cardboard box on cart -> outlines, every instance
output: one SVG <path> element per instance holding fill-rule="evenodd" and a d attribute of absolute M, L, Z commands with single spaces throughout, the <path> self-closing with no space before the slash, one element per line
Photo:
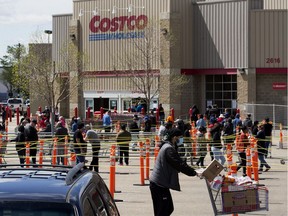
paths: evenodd
<path fill-rule="evenodd" d="M 206 178 L 209 182 L 213 181 L 214 178 L 219 175 L 224 168 L 218 161 L 214 159 L 206 168 L 202 173 L 202 176 Z"/>
<path fill-rule="evenodd" d="M 256 188 L 247 188 L 249 189 L 238 191 L 229 191 L 223 192 L 222 190 L 222 200 L 223 212 L 229 213 L 238 212 L 245 212 L 254 211 L 258 209 L 259 209 L 259 205 L 258 192 Z"/>

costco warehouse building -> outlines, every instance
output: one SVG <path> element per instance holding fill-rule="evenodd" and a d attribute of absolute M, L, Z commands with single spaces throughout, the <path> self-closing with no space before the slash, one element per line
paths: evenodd
<path fill-rule="evenodd" d="M 145 97 L 136 87 L 131 85 L 131 81 L 127 75 L 128 66 L 119 66 L 118 62 L 135 51 L 131 44 L 131 39 L 140 41 L 145 39 L 146 30 L 153 21 L 157 33 L 153 36 L 153 43 L 158 47 L 155 52 L 157 56 L 151 61 L 154 77 L 152 88 L 160 90 L 153 100 L 163 104 L 165 111 L 174 108 L 176 117 L 187 115 L 189 108 L 196 104 L 203 114 L 208 105 L 217 104 L 220 109 L 228 108 L 234 111 L 239 108 L 243 117 L 248 111 L 258 116 L 251 116 L 261 121 L 268 114 L 271 118 L 276 112 L 275 121 L 287 124 L 287 14 L 288 4 L 286 0 L 169 0 L 73 0 L 73 14 L 53 15 L 53 34 L 52 57 L 56 64 L 63 60 L 60 51 L 68 41 L 75 45 L 79 51 L 84 53 L 88 63 L 83 63 L 81 67 L 69 73 L 70 78 L 82 73 L 83 77 L 83 84 L 60 105 L 60 113 L 65 116 L 73 116 L 75 107 L 79 107 L 79 112 L 83 117 L 88 105 L 95 111 L 102 107 L 112 109 L 116 107 L 118 111 L 127 111 L 132 99 Z M 190 81 L 180 95 L 175 95 L 172 88 L 168 90 L 160 86 L 171 81 L 171 74 L 185 74 Z M 138 66 L 135 73 L 145 69 Z"/>

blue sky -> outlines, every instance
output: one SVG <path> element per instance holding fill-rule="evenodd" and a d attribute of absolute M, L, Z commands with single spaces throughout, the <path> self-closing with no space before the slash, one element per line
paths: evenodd
<path fill-rule="evenodd" d="M 23 44 L 27 47 L 28 43 L 35 42 L 35 38 L 40 36 L 48 41 L 48 36 L 44 34 L 41 35 L 44 30 L 52 30 L 52 15 L 59 14 L 63 14 L 72 13 L 73 5 L 73 0 L 0 0 L 0 59 L 6 54 L 7 46 L 12 46 L 19 43 Z"/>

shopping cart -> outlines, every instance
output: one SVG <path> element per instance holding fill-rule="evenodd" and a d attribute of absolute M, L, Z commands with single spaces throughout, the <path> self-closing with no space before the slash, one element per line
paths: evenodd
<path fill-rule="evenodd" d="M 247 185 L 243 186 L 233 185 L 226 186 L 222 184 L 217 188 L 213 187 L 212 189 L 210 182 L 206 179 L 205 179 L 209 195 L 214 213 L 214 215 L 220 215 L 242 213 L 255 211 L 266 210 L 268 211 L 268 190 L 265 186 Z"/>

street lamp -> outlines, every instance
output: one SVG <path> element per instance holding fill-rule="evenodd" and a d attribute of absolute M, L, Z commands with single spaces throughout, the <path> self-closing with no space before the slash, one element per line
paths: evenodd
<path fill-rule="evenodd" d="M 48 43 L 50 43 L 50 35 L 52 34 L 52 30 L 47 30 L 43 31 L 47 34 L 48 34 Z"/>

